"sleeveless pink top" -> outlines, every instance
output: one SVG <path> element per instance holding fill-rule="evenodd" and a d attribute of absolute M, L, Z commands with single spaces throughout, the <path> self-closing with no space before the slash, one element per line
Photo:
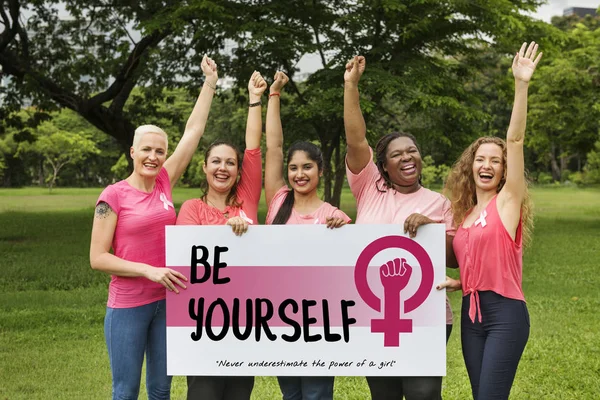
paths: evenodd
<path fill-rule="evenodd" d="M 469 316 L 473 323 L 477 312 L 479 323 L 482 319 L 478 291 L 491 291 L 508 298 L 525 301 L 522 289 L 522 220 L 519 221 L 514 242 L 501 221 L 496 202 L 497 196 L 494 196 L 477 220 L 468 228 L 459 227 L 454 238 L 453 247 L 459 266 L 462 285 L 463 295 L 472 294 L 470 299 Z"/>

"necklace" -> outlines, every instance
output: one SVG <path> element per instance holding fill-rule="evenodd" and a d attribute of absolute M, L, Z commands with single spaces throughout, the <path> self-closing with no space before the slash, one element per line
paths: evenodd
<path fill-rule="evenodd" d="M 206 200 L 209 204 L 210 205 L 214 208 L 221 212 L 225 218 L 228 218 L 229 216 L 229 212 L 227 211 L 220 210 L 219 207 L 217 207 L 206 195 Z"/>

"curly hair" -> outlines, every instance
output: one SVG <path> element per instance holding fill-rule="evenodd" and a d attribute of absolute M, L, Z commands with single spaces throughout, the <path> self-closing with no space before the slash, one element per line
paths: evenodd
<path fill-rule="evenodd" d="M 421 154 L 420 147 L 414 135 L 404 132 L 392 132 L 381 137 L 377 143 L 375 148 L 376 160 L 376 165 L 381 177 L 375 183 L 377 189 L 381 192 L 385 192 L 389 189 L 393 188 L 393 183 L 390 178 L 388 172 L 385 171 L 384 167 L 387 162 L 387 153 L 389 144 L 394 140 L 401 137 L 406 137 L 412 141 L 420 154 Z M 420 174 L 418 180 L 421 186 L 423 185 Z M 381 186 L 379 183 L 383 181 Z"/>
<path fill-rule="evenodd" d="M 506 166 L 507 154 L 506 142 L 501 138 L 489 136 L 479 138 L 466 148 L 454 165 L 447 178 L 444 190 L 444 194 L 451 200 L 454 223 L 457 227 L 461 225 L 465 218 L 467 212 L 477 204 L 476 189 L 473 173 L 473 165 L 476 153 L 479 147 L 483 144 L 491 143 L 497 145 L 502 149 L 503 157 L 503 165 Z M 528 189 L 528 183 L 527 172 L 525 172 L 525 191 L 521 207 L 523 247 L 526 247 L 531 242 L 533 226 L 533 206 Z M 506 168 L 504 166 L 503 174 L 497 189 L 497 193 L 502 189 L 506 181 Z"/>
<path fill-rule="evenodd" d="M 236 154 L 236 156 L 238 167 L 238 171 L 241 172 L 242 168 L 243 156 L 240 150 L 234 144 L 224 140 L 216 140 L 208 146 L 205 152 L 204 163 L 205 167 L 207 165 L 207 161 L 210 156 L 211 152 L 214 148 L 218 146 L 223 145 L 227 146 L 233 149 Z M 237 178 L 229 193 L 226 199 L 226 204 L 230 206 L 241 207 L 242 203 L 238 201 L 237 194 L 237 188 L 239 180 Z M 206 178 L 200 182 L 200 188 L 202 192 L 201 199 L 206 202 L 206 197 L 208 193 L 208 182 Z"/>

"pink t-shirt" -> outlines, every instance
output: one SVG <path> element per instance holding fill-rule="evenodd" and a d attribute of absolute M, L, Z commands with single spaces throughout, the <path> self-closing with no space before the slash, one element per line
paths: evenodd
<path fill-rule="evenodd" d="M 468 228 L 459 227 L 456 234 L 453 244 L 456 257 L 459 264 L 462 286 L 464 296 L 473 293 L 470 299 L 469 317 L 473 323 L 477 313 L 480 323 L 482 319 L 478 291 L 491 291 L 508 298 L 525 301 L 522 289 L 522 221 L 519 221 L 514 241 L 501 221 L 497 208 L 496 196 L 494 196 L 478 219 Z"/>
<path fill-rule="evenodd" d="M 424 215 L 437 223 L 445 223 L 447 235 L 454 235 L 456 231 L 453 225 L 453 221 L 450 201 L 443 195 L 422 187 L 413 193 L 407 194 L 400 193 L 386 187 L 382 177 L 375 163 L 370 161 L 364 169 L 357 174 L 353 174 L 346 164 L 347 177 L 351 191 L 356 199 L 357 207 L 356 224 L 400 224 L 403 233 L 403 225 L 407 217 L 414 213 L 418 213 Z M 447 296 L 446 299 L 446 324 L 452 324 L 452 311 Z"/>
<path fill-rule="evenodd" d="M 323 202 L 320 207 L 310 214 L 299 214 L 293 207 L 290 217 L 286 223 L 286 225 L 291 224 L 327 224 L 326 218 L 330 217 L 335 217 L 344 219 L 348 223 L 352 220 L 342 211 L 326 202 Z M 275 194 L 270 204 L 266 220 L 266 224 L 271 225 L 287 195 L 290 190 L 287 186 L 283 186 Z"/>
<path fill-rule="evenodd" d="M 172 201 L 171 187 L 167 170 L 162 168 L 156 180 L 154 189 L 149 193 L 143 192 L 134 188 L 125 180 L 116 183 L 105 188 L 99 197 L 96 206 L 101 202 L 107 203 L 117 215 L 118 219 L 113 238 L 112 247 L 114 251 L 114 255 L 124 260 L 143 263 L 156 267 L 165 267 L 165 226 L 175 224 L 176 214 Z M 165 288 L 160 284 L 151 281 L 143 277 L 124 277 L 112 275 L 109 287 L 107 306 L 113 308 L 131 308 L 151 303 L 165 298 Z"/>
<path fill-rule="evenodd" d="M 225 225 L 228 219 L 236 216 L 240 216 L 246 219 L 250 224 L 258 224 L 257 220 L 258 204 L 260 200 L 262 185 L 262 168 L 261 151 L 258 147 L 257 149 L 245 150 L 240 180 L 237 187 L 237 201 L 241 203 L 241 207 L 229 206 L 223 211 L 209 205 L 200 199 L 193 199 L 185 201 L 182 205 L 177 218 L 177 225 Z"/>

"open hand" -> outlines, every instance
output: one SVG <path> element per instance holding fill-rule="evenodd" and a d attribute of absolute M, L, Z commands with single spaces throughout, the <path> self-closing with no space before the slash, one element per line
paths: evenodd
<path fill-rule="evenodd" d="M 538 44 L 531 42 L 528 47 L 526 41 L 522 46 L 520 50 L 515 56 L 513 60 L 512 69 L 515 80 L 519 80 L 523 82 L 529 82 L 543 54 L 541 52 L 536 56 L 538 49 Z"/>

